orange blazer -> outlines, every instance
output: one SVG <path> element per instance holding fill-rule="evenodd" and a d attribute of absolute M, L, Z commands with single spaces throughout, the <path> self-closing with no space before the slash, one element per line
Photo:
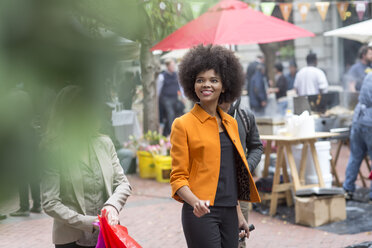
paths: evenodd
<path fill-rule="evenodd" d="M 188 113 L 176 119 L 172 125 L 171 138 L 171 146 L 172 168 L 170 181 L 172 189 L 172 197 L 178 201 L 183 202 L 177 194 L 178 189 L 184 186 L 188 186 L 197 197 L 202 200 L 210 200 L 210 203 L 213 207 L 218 184 L 220 168 L 220 144 L 218 123 L 216 117 L 212 117 L 196 103 L 192 110 Z M 238 130 L 238 126 L 236 120 L 218 108 L 223 124 L 241 159 L 237 159 L 238 199 L 253 202 L 260 202 L 260 198 L 251 174 L 248 165 L 240 140 Z"/>

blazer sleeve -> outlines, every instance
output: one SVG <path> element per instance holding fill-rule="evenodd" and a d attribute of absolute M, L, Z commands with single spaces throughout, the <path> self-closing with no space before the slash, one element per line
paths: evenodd
<path fill-rule="evenodd" d="M 170 135 L 171 145 L 171 152 L 170 152 L 172 159 L 172 169 L 170 177 L 170 182 L 172 189 L 172 197 L 178 201 L 183 202 L 183 200 L 177 195 L 177 191 L 184 186 L 189 186 L 189 181 L 188 183 L 190 170 L 189 153 L 189 148 L 188 144 L 187 133 L 183 125 L 182 120 L 178 118 L 174 122 L 172 126 L 171 137 Z"/>
<path fill-rule="evenodd" d="M 130 195 L 131 195 L 132 189 L 127 178 L 124 173 L 119 161 L 113 142 L 108 138 L 109 142 L 108 146 L 111 157 L 113 172 L 113 193 L 105 203 L 104 205 L 109 205 L 113 206 L 120 212 L 127 200 Z"/>
<path fill-rule="evenodd" d="M 45 213 L 57 220 L 64 223 L 81 230 L 89 232 L 93 232 L 93 223 L 97 217 L 95 216 L 87 216 L 79 213 L 71 209 L 63 204 L 60 197 L 60 172 L 58 167 L 53 165 L 48 164 L 44 169 L 43 174 L 41 185 L 42 193 L 42 205 Z"/>

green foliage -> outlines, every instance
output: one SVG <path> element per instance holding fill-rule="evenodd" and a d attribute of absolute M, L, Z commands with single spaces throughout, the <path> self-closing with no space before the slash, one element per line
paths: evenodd
<path fill-rule="evenodd" d="M 188 6 L 187 1 L 181 1 L 177 2 L 173 1 L 155 0 L 149 0 L 144 2 L 143 6 L 149 18 L 148 20 L 148 24 L 152 32 L 151 36 L 153 41 L 159 41 L 174 31 L 178 28 L 187 23 L 188 19 L 192 16 L 191 10 Z"/>
<path fill-rule="evenodd" d="M 280 59 L 283 60 L 288 60 L 293 58 L 295 54 L 294 46 L 290 44 L 289 44 L 285 46 L 283 46 L 281 47 L 278 52 L 279 54 Z"/>

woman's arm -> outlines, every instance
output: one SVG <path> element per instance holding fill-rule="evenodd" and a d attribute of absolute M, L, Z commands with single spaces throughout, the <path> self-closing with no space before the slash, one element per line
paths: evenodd
<path fill-rule="evenodd" d="M 129 196 L 131 195 L 132 189 L 126 176 L 125 175 L 118 159 L 115 147 L 112 141 L 107 137 L 109 149 L 112 165 L 113 171 L 113 193 L 105 203 L 103 209 L 106 209 L 106 215 L 110 224 L 113 225 L 118 224 L 119 220 L 119 213 L 125 204 Z"/>
<path fill-rule="evenodd" d="M 172 188 L 172 196 L 177 200 L 186 202 L 194 208 L 194 213 L 198 218 L 209 212 L 209 202 L 198 199 L 193 193 L 190 188 L 188 180 L 191 168 L 189 157 L 189 148 L 187 136 L 185 128 L 184 128 L 180 119 L 176 119 L 172 125 L 171 138 L 171 142 L 172 146 L 171 150 L 172 164 L 171 180 L 170 180 Z"/>
<path fill-rule="evenodd" d="M 242 109 L 246 113 L 249 118 L 250 126 L 249 135 L 249 139 L 246 139 L 246 146 L 248 151 L 247 156 L 247 160 L 251 174 L 253 172 L 259 163 L 261 159 L 261 156 L 263 152 L 263 147 L 257 127 L 256 121 L 254 116 L 250 111 Z"/>
<path fill-rule="evenodd" d="M 201 200 L 193 194 L 193 193 L 188 186 L 182 186 L 177 192 L 178 195 L 186 202 L 194 208 L 194 212 L 195 216 L 200 217 L 201 217 L 206 214 L 210 213 L 209 206 L 209 201 Z"/>
<path fill-rule="evenodd" d="M 42 193 L 42 205 L 45 213 L 57 220 L 67 224 L 78 229 L 89 232 L 93 232 L 93 222 L 95 222 L 97 218 L 96 216 L 86 216 L 75 211 L 69 208 L 62 203 L 60 197 L 60 174 L 58 168 L 52 166 L 48 166 L 44 171 L 41 185 Z"/>

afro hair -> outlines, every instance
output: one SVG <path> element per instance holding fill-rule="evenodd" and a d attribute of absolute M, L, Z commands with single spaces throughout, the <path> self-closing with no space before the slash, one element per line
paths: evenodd
<path fill-rule="evenodd" d="M 190 50 L 183 58 L 179 67 L 179 80 L 186 96 L 191 100 L 195 102 L 199 101 L 194 88 L 196 78 L 198 74 L 212 69 L 220 76 L 225 92 L 220 95 L 219 103 L 228 102 L 232 102 L 240 96 L 245 80 L 242 67 L 238 59 L 231 50 L 229 50 L 221 46 L 206 45 L 208 46 L 198 45 Z"/>

